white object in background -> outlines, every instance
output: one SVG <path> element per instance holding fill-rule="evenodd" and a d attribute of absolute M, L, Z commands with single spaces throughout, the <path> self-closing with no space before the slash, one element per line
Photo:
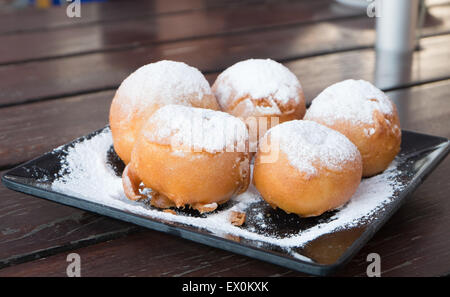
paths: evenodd
<path fill-rule="evenodd" d="M 419 6 L 419 0 L 374 0 L 380 2 L 377 8 L 380 9 L 379 17 L 376 18 L 376 49 L 378 50 L 398 52 L 406 52 L 413 51 L 416 46 L 416 34 Z"/>
<path fill-rule="evenodd" d="M 369 2 L 370 1 L 364 0 L 336 0 L 336 2 L 346 5 L 353 6 L 353 7 L 366 8 L 368 6 Z"/>
<path fill-rule="evenodd" d="M 374 82 L 377 87 L 384 90 L 392 88 L 396 86 L 402 86 L 411 82 L 412 70 L 413 52 L 400 52 L 381 50 L 376 50 L 376 56 Z"/>
<path fill-rule="evenodd" d="M 407 53 L 399 52 L 377 50 L 376 53 L 376 60 L 374 78 L 374 84 L 379 88 L 383 90 L 388 90 L 400 86 L 406 86 L 411 82 L 412 70 L 413 52 L 405 52 Z M 405 100 L 405 96 L 395 92 L 390 94 L 390 98 L 396 105 L 400 120 L 401 123 L 407 121 L 408 111 L 409 100 Z"/>

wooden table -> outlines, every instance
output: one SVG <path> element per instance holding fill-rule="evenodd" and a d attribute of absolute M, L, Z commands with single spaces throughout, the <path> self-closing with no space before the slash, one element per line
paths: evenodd
<path fill-rule="evenodd" d="M 0 168 L 1 172 L 103 126 L 107 123 L 109 107 L 115 89 L 124 78 L 141 65 L 162 59 L 180 60 L 197 67 L 204 72 L 210 82 L 225 68 L 242 59 L 270 57 L 282 62 L 299 77 L 309 102 L 323 89 L 332 83 L 349 78 L 360 78 L 372 81 L 383 81 L 383 87 L 399 106 L 403 128 L 450 138 L 450 1 L 436 0 L 428 1 L 430 8 L 422 34 L 420 50 L 416 51 L 408 62 L 396 69 L 377 66 L 374 49 L 374 19 L 367 17 L 365 11 L 338 5 L 330 0 L 239 1 L 235 0 L 141 0 L 81 4 L 82 18 L 67 19 L 64 8 L 30 9 L 0 14 Z M 0 276 L 65 276 L 67 253 L 76 252 L 82 256 L 82 276 L 298 276 L 302 274 L 284 268 L 195 243 L 175 237 L 12 191 L 0 185 Z M 338 272 L 338 276 L 365 276 L 368 253 L 375 252 L 381 255 L 382 276 L 440 276 L 450 274 L 450 162 L 448 157 L 409 198 L 407 202 L 344 269 Z"/>

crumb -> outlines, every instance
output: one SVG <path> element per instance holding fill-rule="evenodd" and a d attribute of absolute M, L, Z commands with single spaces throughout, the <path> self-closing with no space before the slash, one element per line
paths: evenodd
<path fill-rule="evenodd" d="M 214 211 L 218 206 L 218 204 L 214 202 L 214 203 L 199 205 L 201 204 L 194 205 L 193 208 L 197 210 L 201 213 L 205 213 Z"/>
<path fill-rule="evenodd" d="M 238 236 L 230 234 L 226 234 L 225 237 L 225 238 L 236 242 L 240 242 L 241 238 Z"/>
<path fill-rule="evenodd" d="M 245 213 L 236 211 L 232 211 L 230 217 L 230 221 L 232 225 L 236 226 L 240 226 L 244 224 L 245 223 L 246 215 Z"/>
<path fill-rule="evenodd" d="M 170 209 L 164 209 L 163 212 L 170 213 L 174 215 L 176 215 L 176 212 L 174 210 Z"/>
<path fill-rule="evenodd" d="M 151 194 L 152 198 L 150 202 L 150 205 L 154 206 L 154 207 L 162 209 L 166 209 L 171 207 L 175 207 L 175 203 L 169 199 L 165 196 L 156 192 L 152 192 Z"/>

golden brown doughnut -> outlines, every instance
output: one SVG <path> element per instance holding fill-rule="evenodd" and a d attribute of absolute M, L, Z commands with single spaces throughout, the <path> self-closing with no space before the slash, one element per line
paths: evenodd
<path fill-rule="evenodd" d="M 346 203 L 356 191 L 361 180 L 362 170 L 361 156 L 355 145 L 343 135 L 336 131 L 314 122 L 301 120 L 296 120 L 283 123 L 270 129 L 259 142 L 253 173 L 253 182 L 266 202 L 274 207 L 278 207 L 288 213 L 294 213 L 304 217 L 317 216 L 325 212 L 336 208 Z"/>
<path fill-rule="evenodd" d="M 250 177 L 249 156 L 246 147 L 248 140 L 248 132 L 244 123 L 239 119 L 223 112 L 177 105 L 167 105 L 157 110 L 144 125 L 137 140 L 132 154 L 131 161 L 124 172 L 132 171 L 132 175 L 124 174 L 124 184 L 136 184 L 142 182 L 147 187 L 164 196 L 157 199 L 167 199 L 163 205 L 181 207 L 187 205 L 203 212 L 213 211 L 220 204 L 229 200 L 233 195 L 243 192 L 247 189 Z M 128 192 L 127 196 L 131 199 L 135 199 L 136 187 L 128 186 Z M 137 180 L 133 178 L 134 174 L 138 176 Z"/>
<path fill-rule="evenodd" d="M 114 142 L 114 149 L 126 165 L 130 161 L 131 153 L 137 135 L 144 122 L 150 117 L 150 115 L 160 107 L 169 104 L 176 104 L 213 109 L 218 111 L 219 107 L 208 83 L 200 71 L 181 62 L 167 61 L 159 61 L 159 62 L 148 64 L 138 69 L 125 79 L 117 90 L 111 105 L 109 119 Z"/>
<path fill-rule="evenodd" d="M 401 138 L 401 132 L 399 118 L 395 104 L 380 90 L 367 81 L 359 80 L 346 80 L 328 87 L 314 99 L 311 106 L 306 113 L 305 119 L 315 121 L 338 131 L 348 137 L 358 148 L 361 154 L 363 162 L 363 176 L 366 177 L 372 176 L 385 170 L 396 156 L 400 150 Z"/>
<path fill-rule="evenodd" d="M 243 119 L 250 128 L 250 140 L 252 144 L 256 144 L 257 140 L 273 125 L 287 121 L 303 118 L 306 110 L 304 94 L 300 83 L 296 76 L 287 68 L 281 64 L 270 59 L 250 59 L 234 64 L 219 75 L 212 87 L 213 91 L 222 110 Z M 267 124 L 261 134 L 253 136 L 253 134 L 257 134 L 260 124 L 261 119 L 266 120 Z M 272 122 L 273 117 L 277 118 Z"/>

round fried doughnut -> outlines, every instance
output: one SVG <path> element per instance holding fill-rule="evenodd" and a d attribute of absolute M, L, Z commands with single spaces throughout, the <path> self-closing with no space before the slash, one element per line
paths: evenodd
<path fill-rule="evenodd" d="M 363 176 L 368 177 L 379 173 L 385 170 L 396 156 L 400 150 L 401 138 L 401 131 L 398 113 L 395 104 L 389 99 L 387 95 L 367 81 L 359 80 L 346 80 L 330 86 L 318 95 L 313 101 L 311 106 L 306 113 L 305 119 L 312 120 L 327 126 L 340 132 L 349 138 L 358 148 L 362 156 L 363 164 Z"/>
<path fill-rule="evenodd" d="M 168 200 L 167 206 L 183 207 L 187 205 L 202 212 L 214 210 L 218 204 L 226 202 L 234 195 L 245 191 L 248 187 L 250 171 L 249 162 L 249 155 L 246 149 L 248 141 L 248 131 L 243 121 L 226 113 L 207 109 L 189 107 L 178 105 L 167 105 L 157 110 L 144 125 L 136 142 L 132 155 L 131 161 L 127 166 L 126 172 L 131 170 L 132 174 L 124 176 L 125 184 L 137 184 L 142 181 L 145 186 L 162 195 Z M 131 194 L 126 195 L 131 199 L 135 199 L 136 186 L 126 186 Z M 134 176 L 140 177 L 135 180 Z"/>
<path fill-rule="evenodd" d="M 266 202 L 273 206 L 281 209 L 288 213 L 294 213 L 304 217 L 317 216 L 325 212 L 336 208 L 346 203 L 356 191 L 360 182 L 362 173 L 362 163 L 360 154 L 355 145 L 342 134 L 327 127 L 311 121 L 295 120 L 283 123 L 270 129 L 259 142 L 253 173 L 253 182 Z"/>
<path fill-rule="evenodd" d="M 298 119 L 302 119 L 306 111 L 304 94 L 301 84 L 295 75 L 287 68 L 281 64 L 270 59 L 249 59 L 235 64 L 228 68 L 219 75 L 212 87 L 213 91 L 222 110 L 243 119 L 249 125 L 250 131 L 250 141 L 256 143 L 259 138 L 265 134 L 265 129 L 282 122 Z M 267 124 L 263 127 L 262 134 L 256 135 L 252 141 L 252 131 L 259 132 L 261 120 L 265 120 Z"/>
<path fill-rule="evenodd" d="M 125 79 L 117 90 L 111 105 L 109 118 L 114 144 L 115 151 L 124 162 L 126 164 L 130 161 L 131 153 L 137 135 L 144 122 L 150 117 L 150 115 L 160 107 L 169 104 L 176 104 L 213 109 L 218 110 L 219 106 L 205 78 L 199 70 L 184 63 L 164 60 L 146 65 L 138 69 Z"/>

